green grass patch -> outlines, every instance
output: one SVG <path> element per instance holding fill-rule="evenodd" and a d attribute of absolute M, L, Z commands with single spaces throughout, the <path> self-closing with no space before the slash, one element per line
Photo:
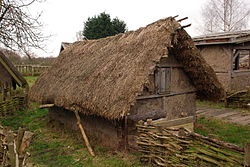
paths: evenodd
<path fill-rule="evenodd" d="M 33 86 L 33 85 L 37 79 L 39 77 L 37 76 L 26 76 L 24 77 L 28 83 L 30 87 Z"/>
<path fill-rule="evenodd" d="M 205 107 L 220 108 L 220 109 L 225 108 L 225 104 L 222 102 L 216 102 L 218 103 L 207 101 L 203 101 L 197 100 L 196 103 L 197 106 Z"/>
<path fill-rule="evenodd" d="M 205 136 L 209 136 L 209 135 L 215 138 L 231 143 L 233 143 L 242 147 L 243 147 L 245 143 L 250 142 L 250 127 L 246 126 L 238 125 L 218 120 L 213 119 L 209 119 L 203 117 L 198 119 L 196 125 L 195 132 Z"/>
<path fill-rule="evenodd" d="M 215 103 L 217 102 L 203 101 L 197 100 L 196 103 L 197 106 L 200 107 L 207 107 L 219 109 L 226 109 L 233 110 L 241 112 L 250 112 L 250 110 L 248 109 L 243 108 L 239 108 L 225 107 L 225 106 L 224 102 L 219 102 Z"/>
<path fill-rule="evenodd" d="M 18 111 L 15 115 L 9 116 L 1 120 L 1 124 L 4 126 L 8 126 L 14 130 L 18 130 L 19 127 L 24 127 L 31 131 L 35 134 L 31 144 L 28 151 L 31 155 L 29 161 L 37 166 L 44 166 L 53 167 L 57 166 L 64 167 L 141 167 L 146 165 L 140 163 L 139 160 L 138 155 L 127 154 L 118 152 L 111 151 L 110 149 L 101 147 L 93 144 L 95 152 L 97 156 L 93 158 L 89 154 L 82 141 L 75 138 L 74 134 L 69 133 L 65 130 L 56 128 L 51 126 L 49 122 L 47 109 L 38 109 L 37 105 L 33 104 L 29 110 L 23 111 Z"/>

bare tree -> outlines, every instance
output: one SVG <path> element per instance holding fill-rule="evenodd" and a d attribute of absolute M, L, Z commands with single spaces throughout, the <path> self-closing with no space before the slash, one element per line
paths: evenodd
<path fill-rule="evenodd" d="M 241 30 L 247 27 L 248 25 L 248 20 L 250 16 L 250 9 L 246 3 L 242 0 L 209 0 L 204 6 L 202 10 L 203 28 L 204 33 L 221 32 L 225 32 Z"/>
<path fill-rule="evenodd" d="M 39 0 L 0 0 L 0 44 L 9 49 L 22 51 L 24 53 L 30 58 L 29 51 L 30 48 L 37 48 L 41 49 L 43 48 L 42 44 L 46 37 L 42 34 L 40 30 L 42 25 L 39 21 L 41 13 L 36 16 L 32 16 L 28 10 L 31 5 Z"/>

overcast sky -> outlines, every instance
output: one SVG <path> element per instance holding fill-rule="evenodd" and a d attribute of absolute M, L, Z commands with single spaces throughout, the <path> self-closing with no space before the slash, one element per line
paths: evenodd
<path fill-rule="evenodd" d="M 201 8 L 207 0 L 121 0 L 72 0 L 68 1 L 58 0 L 46 0 L 46 2 L 35 4 L 32 7 L 31 12 L 43 11 L 41 19 L 44 25 L 43 32 L 53 36 L 46 42 L 47 48 L 46 46 L 47 53 L 41 52 L 35 52 L 40 56 L 58 56 L 61 42 L 74 42 L 76 39 L 76 32 L 77 32 L 83 29 L 83 22 L 87 20 L 88 17 L 91 17 L 105 11 L 106 13 L 110 14 L 112 18 L 117 17 L 122 20 L 127 24 L 128 30 L 135 30 L 160 19 L 177 15 L 181 18 L 188 16 L 190 18 L 181 24 L 184 25 L 192 23 L 192 26 L 186 29 L 191 36 L 197 35 L 197 28 L 200 21 L 200 16 Z"/>

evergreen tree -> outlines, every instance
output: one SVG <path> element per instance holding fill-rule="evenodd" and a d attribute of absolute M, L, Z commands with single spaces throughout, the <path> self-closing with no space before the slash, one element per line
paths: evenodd
<path fill-rule="evenodd" d="M 115 35 L 119 33 L 124 33 L 126 30 L 126 26 L 125 22 L 118 19 L 119 18 L 113 18 L 115 19 L 111 20 L 110 15 L 103 12 L 98 15 L 88 19 L 84 24 L 83 34 L 84 38 L 89 39 L 95 39 L 102 38 Z"/>

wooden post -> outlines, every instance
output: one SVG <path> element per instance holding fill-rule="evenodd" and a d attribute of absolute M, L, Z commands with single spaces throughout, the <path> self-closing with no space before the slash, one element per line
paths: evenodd
<path fill-rule="evenodd" d="M 249 63 L 248 61 L 249 65 L 248 63 L 248 69 L 250 69 L 250 49 L 249 51 L 249 58 L 248 56 Z"/>
<path fill-rule="evenodd" d="M 124 140 L 125 144 L 124 142 L 124 148 L 126 152 L 128 149 L 128 120 L 127 116 L 125 116 L 124 121 L 124 130 L 123 128 L 124 132 L 123 135 L 124 133 Z"/>
<path fill-rule="evenodd" d="M 94 152 L 90 144 L 87 136 L 81 123 L 81 121 L 78 111 L 74 111 L 75 115 L 77 119 L 77 124 L 80 130 L 86 146 L 89 152 L 92 156 L 95 156 Z"/>
<path fill-rule="evenodd" d="M 250 143 L 248 143 L 245 145 L 244 152 L 245 150 L 244 164 L 245 167 L 250 167 Z"/>

